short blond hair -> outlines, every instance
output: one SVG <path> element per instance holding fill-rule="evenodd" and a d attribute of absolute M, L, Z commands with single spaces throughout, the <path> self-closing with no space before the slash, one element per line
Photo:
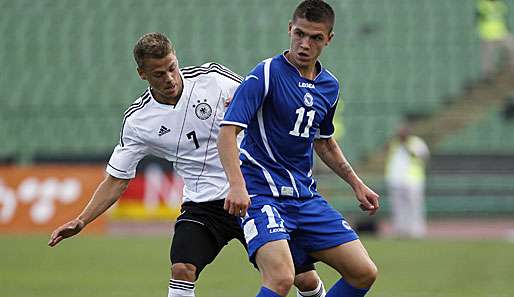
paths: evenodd
<path fill-rule="evenodd" d="M 163 58 L 171 53 L 175 53 L 174 47 L 170 40 L 162 33 L 157 32 L 145 33 L 142 37 L 141 36 L 135 45 L 133 51 L 133 55 L 137 65 L 141 69 L 144 65 L 144 58 Z"/>

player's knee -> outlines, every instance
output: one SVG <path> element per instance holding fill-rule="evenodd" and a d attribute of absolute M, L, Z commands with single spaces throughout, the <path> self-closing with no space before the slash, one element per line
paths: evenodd
<path fill-rule="evenodd" d="M 196 268 L 194 265 L 187 263 L 176 263 L 172 265 L 172 278 L 176 280 L 181 280 L 190 282 L 194 282 L 196 279 Z"/>
<path fill-rule="evenodd" d="M 284 275 L 275 279 L 274 284 L 276 291 L 279 295 L 283 296 L 287 295 L 287 294 L 293 285 L 294 281 L 294 275 L 292 274 L 290 275 Z"/>
<path fill-rule="evenodd" d="M 299 291 L 311 291 L 316 289 L 320 280 L 319 279 L 317 275 L 314 271 L 308 271 L 303 273 L 296 275 L 294 279 L 294 283 L 295 287 L 297 287 Z"/>
<path fill-rule="evenodd" d="M 294 273 L 274 273 L 271 275 L 265 276 L 264 282 L 263 284 L 271 289 L 281 296 L 286 296 L 289 291 L 293 285 L 294 281 Z"/>
<path fill-rule="evenodd" d="M 354 286 L 358 287 L 359 288 L 368 288 L 372 286 L 376 279 L 378 275 L 378 269 L 375 264 L 371 262 L 370 264 L 360 269 L 359 270 L 355 276 L 354 281 Z"/>

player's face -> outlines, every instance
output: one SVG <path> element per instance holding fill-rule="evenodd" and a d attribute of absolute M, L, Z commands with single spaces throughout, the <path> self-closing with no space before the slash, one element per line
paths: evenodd
<path fill-rule="evenodd" d="M 143 68 L 138 68 L 138 72 L 141 78 L 142 79 L 148 81 L 152 89 L 152 93 L 157 100 L 166 102 L 167 103 L 175 103 L 181 96 L 183 88 L 183 83 L 180 75 L 178 61 L 175 55 L 172 53 L 161 59 L 149 58 L 144 59 L 144 64 Z"/>
<path fill-rule="evenodd" d="M 289 53 L 289 57 L 292 58 L 294 64 L 301 68 L 314 66 L 324 47 L 329 44 L 334 34 L 330 29 L 329 25 L 325 23 L 311 22 L 304 18 L 298 18 L 293 22 L 292 20 L 289 24 L 289 34 L 291 41 Z"/>

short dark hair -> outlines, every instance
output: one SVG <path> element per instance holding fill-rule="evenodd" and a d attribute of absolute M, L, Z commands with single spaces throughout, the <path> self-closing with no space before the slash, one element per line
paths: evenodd
<path fill-rule="evenodd" d="M 335 14 L 331 6 L 327 3 L 321 0 L 303 0 L 296 8 L 293 14 L 292 21 L 295 22 L 297 18 L 303 18 L 311 22 L 326 23 L 328 24 L 331 32 L 335 23 Z"/>
<path fill-rule="evenodd" d="M 170 40 L 162 33 L 157 32 L 153 32 L 144 34 L 137 42 L 134 47 L 133 51 L 133 55 L 137 65 L 141 69 L 144 65 L 144 58 L 163 58 L 171 53 L 175 53 L 174 47 Z"/>

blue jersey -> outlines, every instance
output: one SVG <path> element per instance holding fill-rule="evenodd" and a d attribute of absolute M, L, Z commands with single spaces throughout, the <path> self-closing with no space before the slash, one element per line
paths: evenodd
<path fill-rule="evenodd" d="M 237 90 L 220 125 L 235 125 L 245 128 L 245 135 L 240 147 L 241 170 L 244 176 L 249 195 L 264 195 L 278 197 L 312 197 L 317 194 L 315 181 L 312 176 L 313 156 L 313 141 L 317 138 L 331 138 L 334 131 L 333 120 L 338 98 L 339 86 L 337 79 L 318 62 L 316 66 L 319 72 L 314 80 L 305 79 L 299 72 L 286 58 L 283 53 L 262 62 L 254 68 Z"/>

